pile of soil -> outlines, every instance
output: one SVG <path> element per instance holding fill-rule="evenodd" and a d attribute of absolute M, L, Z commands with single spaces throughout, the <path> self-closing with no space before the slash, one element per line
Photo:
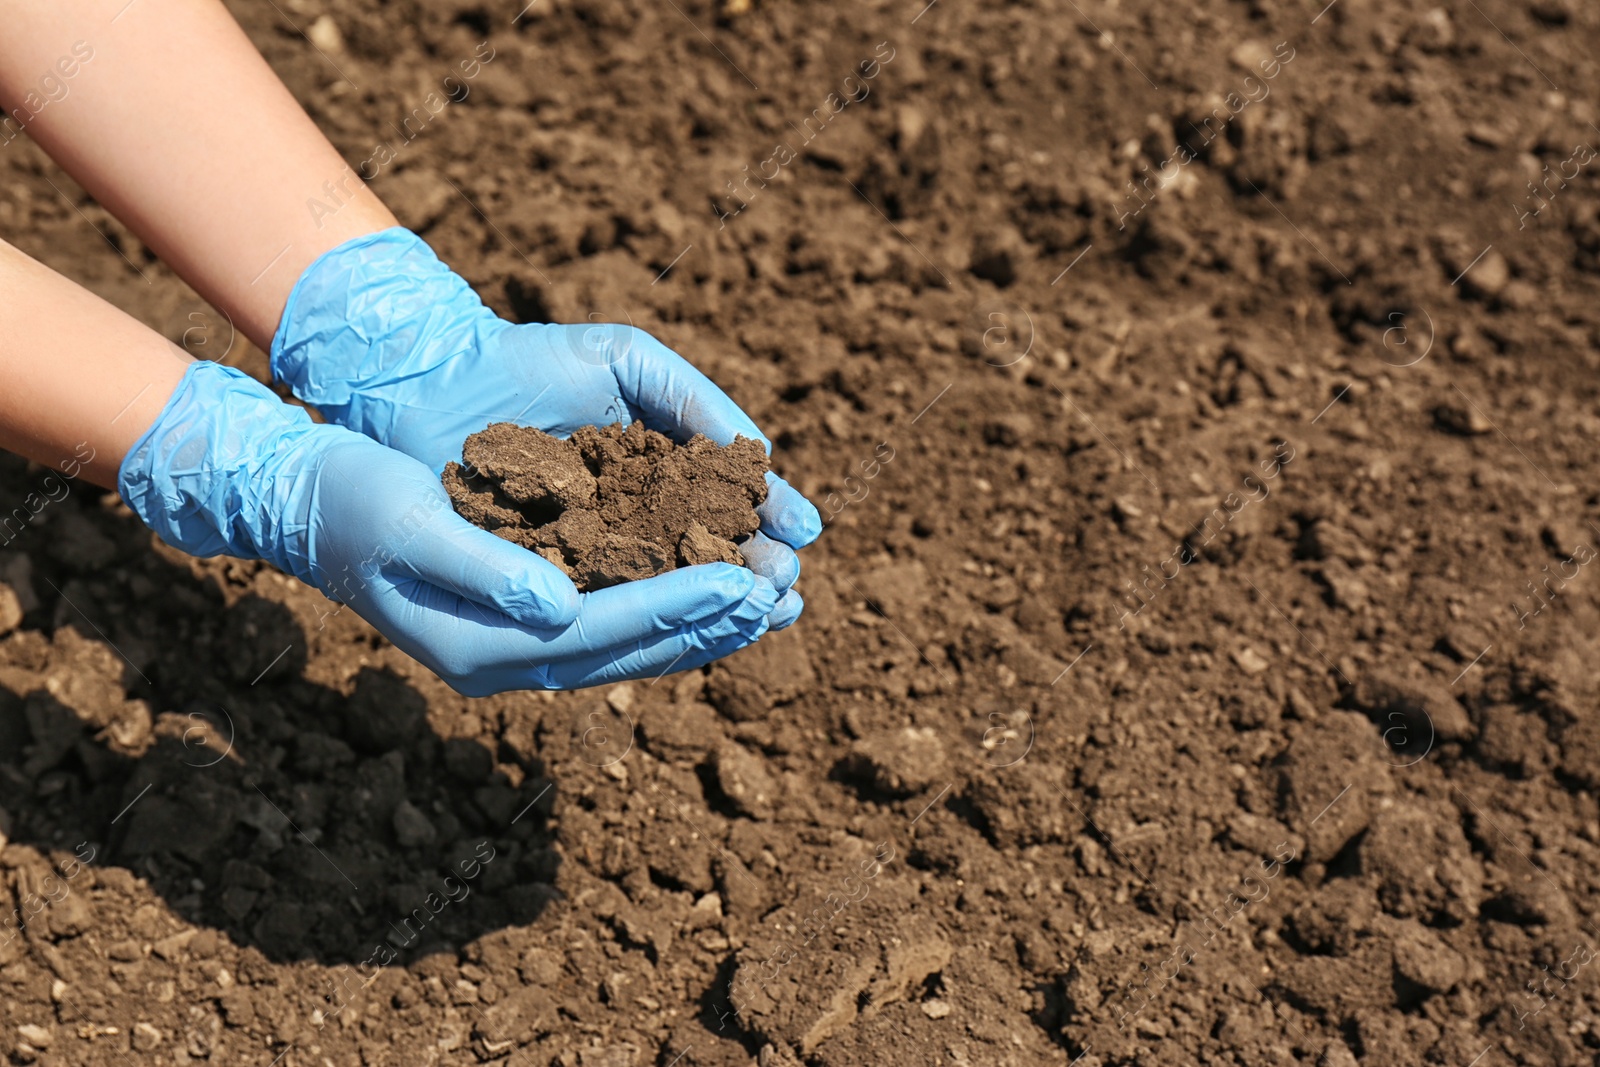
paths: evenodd
<path fill-rule="evenodd" d="M 806 612 L 795 626 L 705 670 L 579 693 L 462 698 L 316 592 L 257 563 L 188 559 L 157 544 L 115 497 L 0 459 L 0 682 L 0 1054 L 62 1067 L 218 1063 L 289 1067 L 928 1067 L 1591 1066 L 1600 1046 L 1600 772 L 1600 169 L 1592 159 L 1600 13 L 1572 0 L 1483 0 L 1457 5 L 1199 0 L 1006 4 L 551 0 L 513 4 L 287 0 L 229 6 L 348 160 L 503 315 L 522 322 L 629 322 L 658 336 L 724 387 L 773 441 L 776 467 L 820 504 L 830 530 L 803 555 Z M 0 224 L 9 240 L 194 348 L 268 379 L 266 363 L 22 135 L 0 147 Z M 136 3 L 104 36 L 149 13 Z"/>
<path fill-rule="evenodd" d="M 698 434 L 682 445 L 636 422 L 627 426 L 581 427 L 566 440 L 510 423 L 497 423 L 467 438 L 463 447 L 464 464 L 448 463 L 442 478 L 456 511 L 472 523 L 544 556 L 571 577 L 581 592 L 657 575 L 679 567 L 715 562 L 745 563 L 736 544 L 756 531 L 760 520 L 754 508 L 766 499 L 768 458 L 762 443 L 741 436 L 725 448 Z"/>

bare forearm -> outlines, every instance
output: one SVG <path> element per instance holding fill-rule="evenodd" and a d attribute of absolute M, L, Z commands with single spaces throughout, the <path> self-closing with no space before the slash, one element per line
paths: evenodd
<path fill-rule="evenodd" d="M 11 116 L 8 133 L 20 125 L 85 188 L 135 232 L 211 303 L 228 313 L 243 332 L 263 348 L 269 343 L 293 283 L 314 258 L 350 238 L 396 224 L 392 215 L 342 160 L 216 0 L 76 0 L 51 0 L 49 4 L 0 0 L 6 31 L 0 35 L 0 99 Z M 331 187 L 338 211 L 312 213 L 306 206 L 314 197 L 327 204 Z"/>
<path fill-rule="evenodd" d="M 182 350 L 119 310 L 0 241 L 0 427 L 0 446 L 59 470 L 81 475 L 100 485 L 114 487 L 120 462 L 139 435 L 154 422 L 191 360 Z"/>

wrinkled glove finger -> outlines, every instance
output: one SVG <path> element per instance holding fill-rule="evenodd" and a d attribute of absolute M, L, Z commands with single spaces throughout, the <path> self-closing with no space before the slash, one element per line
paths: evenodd
<path fill-rule="evenodd" d="M 749 568 L 770 581 L 780 595 L 786 593 L 798 578 L 801 568 L 799 559 L 792 548 L 780 541 L 774 540 L 763 533 L 756 533 L 737 547 Z"/>
<path fill-rule="evenodd" d="M 709 650 L 722 649 L 717 655 L 723 655 L 752 642 L 767 631 L 772 599 L 753 596 L 719 617 L 657 633 L 630 644 L 591 650 L 533 667 L 518 665 L 499 670 L 479 672 L 472 683 L 495 692 L 517 689 L 572 689 L 627 680 L 654 679 L 710 660 L 703 655 Z"/>
<path fill-rule="evenodd" d="M 626 331 L 624 348 L 611 365 L 624 400 L 639 411 L 646 426 L 683 442 L 698 432 L 721 445 L 730 445 L 737 435 L 759 440 L 770 454 L 772 444 L 743 410 L 708 378 L 688 362 L 645 331 L 618 327 Z"/>
<path fill-rule="evenodd" d="M 688 670 L 696 669 L 731 655 L 756 642 L 763 634 L 757 633 L 751 637 L 739 636 L 725 639 L 707 649 L 689 654 L 671 668 L 669 675 L 682 673 Z M 766 632 L 770 632 L 769 625 Z"/>
<path fill-rule="evenodd" d="M 495 610 L 530 628 L 566 627 L 577 618 L 581 597 L 571 580 L 559 568 L 537 554 L 472 525 L 444 505 L 413 528 L 401 530 L 395 543 L 382 549 L 391 558 L 373 561 L 413 578 L 438 586 L 473 602 Z"/>
<path fill-rule="evenodd" d="M 381 572 L 366 582 L 345 602 L 390 640 L 397 647 L 423 664 L 458 692 L 467 696 L 486 696 L 503 690 L 494 676 L 504 664 L 500 657 L 517 638 L 531 633 L 502 614 L 441 587 L 408 577 L 400 577 L 398 582 Z"/>
<path fill-rule="evenodd" d="M 687 627 L 678 632 L 665 635 L 627 651 L 613 649 L 604 654 L 587 656 L 551 665 L 547 675 L 552 688 L 569 689 L 633 680 L 655 682 L 668 675 L 699 667 L 754 643 L 769 629 L 768 617 L 763 615 L 753 620 L 740 620 L 732 632 L 717 633 L 701 627 Z"/>
<path fill-rule="evenodd" d="M 640 413 L 645 425 L 681 441 L 699 432 L 721 445 L 730 444 L 737 435 L 761 441 L 770 455 L 771 443 L 744 411 L 704 374 L 646 332 L 629 330 L 627 347 L 611 366 L 625 400 Z M 797 549 L 811 543 L 821 533 L 822 523 L 816 508 L 789 484 L 770 472 L 768 500 L 758 509 L 764 533 Z"/>
<path fill-rule="evenodd" d="M 805 603 L 798 591 L 792 589 L 785 593 L 768 617 L 769 628 L 773 633 L 782 630 L 793 624 L 801 615 Z"/>
<path fill-rule="evenodd" d="M 761 628 L 780 597 L 769 582 L 743 568 L 725 563 L 680 570 L 585 595 L 577 620 L 565 628 L 536 630 L 523 627 L 504 615 L 443 588 L 407 578 L 395 583 L 381 574 L 362 588 L 351 604 L 405 652 L 418 659 L 463 695 L 478 696 L 515 689 L 565 688 L 552 674 L 564 662 L 594 658 L 624 659 L 676 633 L 691 632 L 702 646 Z M 681 648 L 638 660 L 645 667 L 663 671 Z M 562 678 L 582 676 L 566 671 Z"/>
<path fill-rule="evenodd" d="M 817 508 L 786 481 L 775 474 L 767 472 L 768 497 L 757 510 L 762 532 L 794 549 L 801 549 L 815 541 L 824 526 Z"/>
<path fill-rule="evenodd" d="M 713 623 L 730 616 L 747 619 L 766 616 L 780 597 L 772 583 L 748 569 L 723 562 L 679 569 L 644 580 L 630 582 L 586 594 L 575 622 L 549 643 L 549 660 L 562 659 L 584 653 L 630 646 L 688 626 Z"/>

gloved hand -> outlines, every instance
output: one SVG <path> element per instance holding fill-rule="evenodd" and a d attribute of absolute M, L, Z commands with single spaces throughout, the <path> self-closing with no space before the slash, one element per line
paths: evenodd
<path fill-rule="evenodd" d="M 467 283 L 442 263 L 419 237 L 400 227 L 347 241 L 315 261 L 297 281 L 271 347 L 272 373 L 331 420 L 406 453 L 440 473 L 447 461 L 461 461 L 463 439 L 493 422 L 510 421 L 564 437 L 582 426 L 641 421 L 681 442 L 698 432 L 724 445 L 740 434 L 771 446 L 747 415 L 705 376 L 646 332 L 618 324 L 513 325 L 485 307 Z M 781 478 L 768 474 L 769 496 L 758 512 L 762 529 L 740 549 L 755 572 L 764 575 L 783 596 L 769 620 L 774 631 L 794 622 L 803 604 L 791 587 L 800 572 L 795 550 L 813 542 L 823 527 L 816 509 Z"/>
<path fill-rule="evenodd" d="M 693 567 L 580 596 L 568 578 L 546 560 L 468 523 L 455 513 L 438 478 L 421 462 L 338 426 L 320 425 L 241 372 L 202 360 L 191 366 L 154 424 L 137 440 L 118 471 L 121 497 L 165 540 L 197 556 L 224 554 L 267 560 L 350 607 L 464 695 L 479 696 L 511 689 L 566 689 L 690 669 L 735 651 L 761 636 L 779 596 L 768 580 L 727 563 Z"/>

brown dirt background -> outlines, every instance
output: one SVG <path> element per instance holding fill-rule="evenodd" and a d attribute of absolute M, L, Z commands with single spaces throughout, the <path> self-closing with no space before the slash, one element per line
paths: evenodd
<path fill-rule="evenodd" d="M 118 502 L 78 483 L 0 553 L 27 616 L 0 644 L 0 804 L 5 810 L 4 886 L 31 921 L 0 948 L 0 1051 L 53 1064 L 523 1065 L 966 1064 L 1591 1064 L 1600 1046 L 1596 874 L 1600 867 L 1599 579 L 1586 566 L 1597 534 L 1600 200 L 1587 165 L 1527 225 L 1528 183 L 1593 144 L 1598 12 L 1574 1 L 1308 2 L 760 3 L 743 12 L 694 0 L 392 3 L 233 3 L 253 39 L 355 166 L 486 39 L 496 58 L 375 177 L 375 188 L 502 312 L 527 320 L 619 319 L 652 330 L 724 384 L 776 441 L 775 467 L 824 503 L 830 528 L 806 555 L 802 622 L 707 672 L 579 694 L 462 699 L 311 590 L 258 564 L 191 560 L 157 545 Z M 0 226 L 10 240 L 201 352 L 261 373 L 265 361 L 23 138 L 1 148 Z M 1280 41 L 1295 55 L 1207 153 L 1119 231 L 1127 180 L 1153 167 Z M 459 892 L 368 987 L 351 978 L 406 915 L 451 883 Z M 885 41 L 894 58 L 808 145 L 797 129 Z M 1199 556 L 1122 626 L 1119 596 L 1188 538 Z M 788 142 L 795 156 L 720 229 L 711 201 Z M 42 486 L 46 471 L 5 460 L 0 495 L 8 510 Z M 1259 500 L 1223 502 L 1274 455 L 1292 455 Z M 1536 616 L 1530 581 L 1555 596 Z"/>

